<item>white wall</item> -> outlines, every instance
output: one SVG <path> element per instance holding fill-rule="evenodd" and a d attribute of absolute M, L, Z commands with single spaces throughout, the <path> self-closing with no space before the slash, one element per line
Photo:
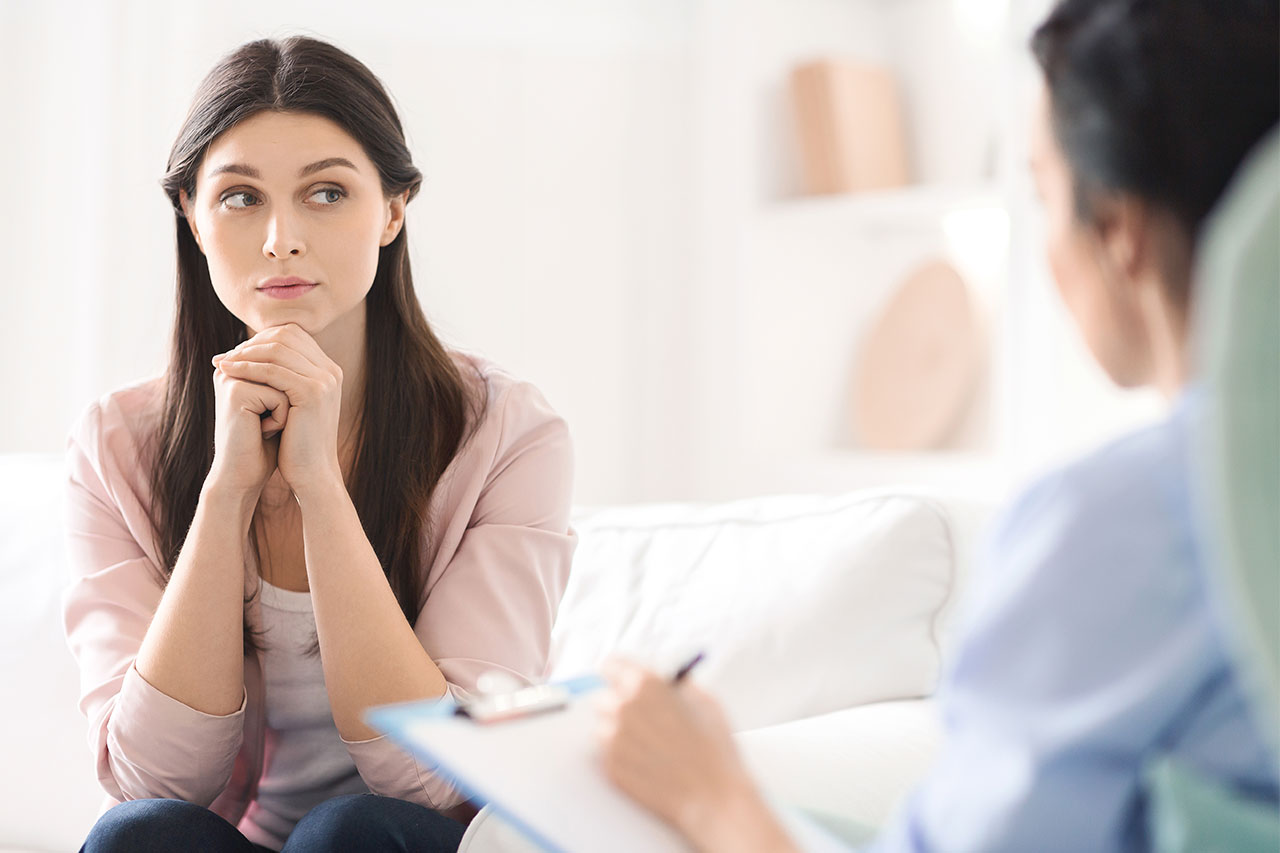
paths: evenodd
<path fill-rule="evenodd" d="M 0 7 L 3 96 L 21 118 L 0 135 L 0 161 L 9 164 L 8 203 L 0 208 L 4 280 L 0 308 L 9 331 L 0 344 L 0 382 L 6 401 L 0 432 L 0 451 L 54 449 L 86 402 L 120 384 L 163 369 L 171 310 L 173 218 L 157 182 L 194 88 L 219 55 L 250 38 L 305 32 L 334 41 L 371 66 L 397 99 L 415 157 L 426 178 L 408 222 L 419 297 L 444 338 L 464 348 L 479 351 L 538 384 L 573 425 L 580 458 L 579 497 L 593 501 L 623 500 L 651 470 L 649 460 L 630 451 L 654 429 L 651 413 L 669 410 L 653 366 L 679 363 L 677 355 L 662 351 L 663 327 L 679 327 L 686 249 L 688 5 L 674 0 L 386 3 L 110 2 L 78 4 L 7 3 Z"/>
<path fill-rule="evenodd" d="M 0 337 L 0 451 L 59 449 L 70 421 L 98 394 L 163 368 L 172 298 L 172 217 L 157 181 L 195 85 L 219 55 L 250 38 L 306 32 L 335 41 L 380 75 L 398 102 L 425 184 L 408 218 L 416 281 L 429 315 L 448 341 L 485 354 L 540 385 L 573 426 L 579 454 L 578 500 L 586 503 L 727 496 L 761 491 L 850 488 L 904 474 L 972 473 L 944 456 L 840 466 L 846 385 L 860 330 L 921 248 L 916 236 L 846 233 L 837 220 L 788 205 L 799 183 L 783 83 L 791 63 L 819 53 L 852 53 L 893 62 L 903 76 L 922 176 L 939 182 L 987 180 L 996 150 L 999 182 L 1015 211 L 1013 231 L 994 235 L 993 263 L 973 273 L 992 307 L 993 345 L 999 354 L 972 442 L 1027 469 L 1152 411 L 1150 401 L 1113 394 L 1079 350 L 1045 278 L 1017 151 L 1023 108 L 1009 85 L 989 86 L 1022 51 L 1029 6 L 979 0 L 372 0 L 362 3 L 118 0 L 79 3 L 0 0 L 0 99 L 7 113 L 0 143 L 7 199 L 0 207 L 0 313 L 7 333 Z M 936 249 L 954 252 L 956 240 L 934 228 Z"/>

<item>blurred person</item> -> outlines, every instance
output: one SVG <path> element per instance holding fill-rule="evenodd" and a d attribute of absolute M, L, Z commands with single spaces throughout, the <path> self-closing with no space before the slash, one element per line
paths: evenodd
<path fill-rule="evenodd" d="M 1047 219 L 1047 257 L 1060 295 L 1089 349 L 1112 380 L 1122 387 L 1155 386 L 1171 402 L 1166 420 L 1124 437 L 1041 479 L 1016 500 L 993 529 L 967 610 L 962 642 L 938 692 L 946 739 L 931 770 L 872 844 L 875 850 L 1064 851 L 1140 850 L 1149 847 L 1142 774 L 1154 757 L 1170 756 L 1205 777 L 1275 810 L 1278 800 L 1275 758 L 1254 722 L 1228 652 L 1228 629 L 1210 607 L 1212 582 L 1193 517 L 1188 430 L 1200 400 L 1188 356 L 1188 324 L 1194 300 L 1193 266 L 1202 225 L 1247 154 L 1277 123 L 1280 18 L 1275 0 L 1063 0 L 1031 40 L 1045 85 L 1032 130 L 1032 167 Z M 605 668 L 612 688 L 601 700 L 600 733 L 605 771 L 618 787 L 705 851 L 788 851 L 797 847 L 746 772 L 718 703 L 694 684 L 676 685 L 620 660 Z"/>
<path fill-rule="evenodd" d="M 204 80 L 172 150 L 163 186 L 176 212 L 177 306 L 169 365 L 163 376 L 111 393 L 90 408 L 69 437 L 69 538 L 73 580 L 63 601 L 67 639 L 81 669 L 81 706 L 108 806 L 83 846 L 86 851 L 455 850 L 466 826 L 444 813 L 462 797 L 361 721 L 365 708 L 392 702 L 469 694 L 481 673 L 497 669 L 525 683 L 543 676 L 556 608 L 567 582 L 574 539 L 569 526 L 573 456 L 567 428 L 534 387 L 479 359 L 446 349 L 429 327 L 413 289 L 405 229 L 406 206 L 421 186 L 391 99 L 373 73 L 345 52 L 312 38 L 247 43 L 222 59 Z"/>

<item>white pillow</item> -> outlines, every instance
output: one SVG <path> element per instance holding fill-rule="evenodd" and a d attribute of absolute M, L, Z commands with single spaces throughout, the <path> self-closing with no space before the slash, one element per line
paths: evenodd
<path fill-rule="evenodd" d="M 921 495 L 861 491 L 841 497 L 769 497 L 711 506 L 670 505 L 582 511 L 574 519 L 581 538 L 570 580 L 553 632 L 550 677 L 555 680 L 595 670 L 606 656 L 621 655 L 670 672 L 695 651 L 706 651 L 696 679 L 721 697 L 737 730 L 753 728 L 871 702 L 931 695 L 940 670 L 939 621 L 953 587 L 957 563 L 949 520 L 942 503 Z"/>

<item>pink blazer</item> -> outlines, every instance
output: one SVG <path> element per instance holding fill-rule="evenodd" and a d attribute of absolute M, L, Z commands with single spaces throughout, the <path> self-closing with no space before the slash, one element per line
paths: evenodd
<path fill-rule="evenodd" d="M 81 710 L 86 714 L 99 780 L 109 796 L 104 808 L 129 798 L 178 798 L 209 807 L 236 825 L 256 795 L 266 744 L 262 672 L 252 650 L 245 658 L 245 699 L 239 712 L 211 717 L 152 688 L 134 669 L 134 661 L 163 591 L 151 522 L 146 440 L 156 421 L 164 389 L 158 379 L 111 393 L 89 409 L 71 433 L 68 444 L 70 585 L 63 599 L 66 636 L 81 673 Z M 487 413 L 436 489 L 431 506 L 436 531 L 424 553 L 425 590 L 414 631 L 446 678 L 452 695 L 465 697 L 483 671 L 502 670 L 527 683 L 545 677 L 552 624 L 568 578 L 575 537 L 569 525 L 573 464 L 568 428 L 535 388 L 476 358 L 456 355 L 475 392 L 488 397 Z M 346 743 L 358 771 L 371 791 L 443 809 L 462 799 L 454 790 L 384 738 Z"/>

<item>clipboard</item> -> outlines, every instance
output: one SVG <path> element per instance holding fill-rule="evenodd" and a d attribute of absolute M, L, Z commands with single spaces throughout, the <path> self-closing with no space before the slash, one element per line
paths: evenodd
<path fill-rule="evenodd" d="M 650 853 L 693 850 L 674 830 L 627 798 L 606 778 L 600 766 L 594 732 L 596 715 L 586 696 L 603 686 L 601 678 L 589 676 L 549 686 L 564 699 L 557 704 L 543 693 L 529 699 L 545 703 L 534 712 L 483 723 L 459 711 L 460 705 L 450 698 L 373 707 L 364 715 L 367 723 L 413 755 L 420 762 L 447 779 L 473 801 L 488 805 L 502 818 L 543 849 L 557 853 Z"/>

